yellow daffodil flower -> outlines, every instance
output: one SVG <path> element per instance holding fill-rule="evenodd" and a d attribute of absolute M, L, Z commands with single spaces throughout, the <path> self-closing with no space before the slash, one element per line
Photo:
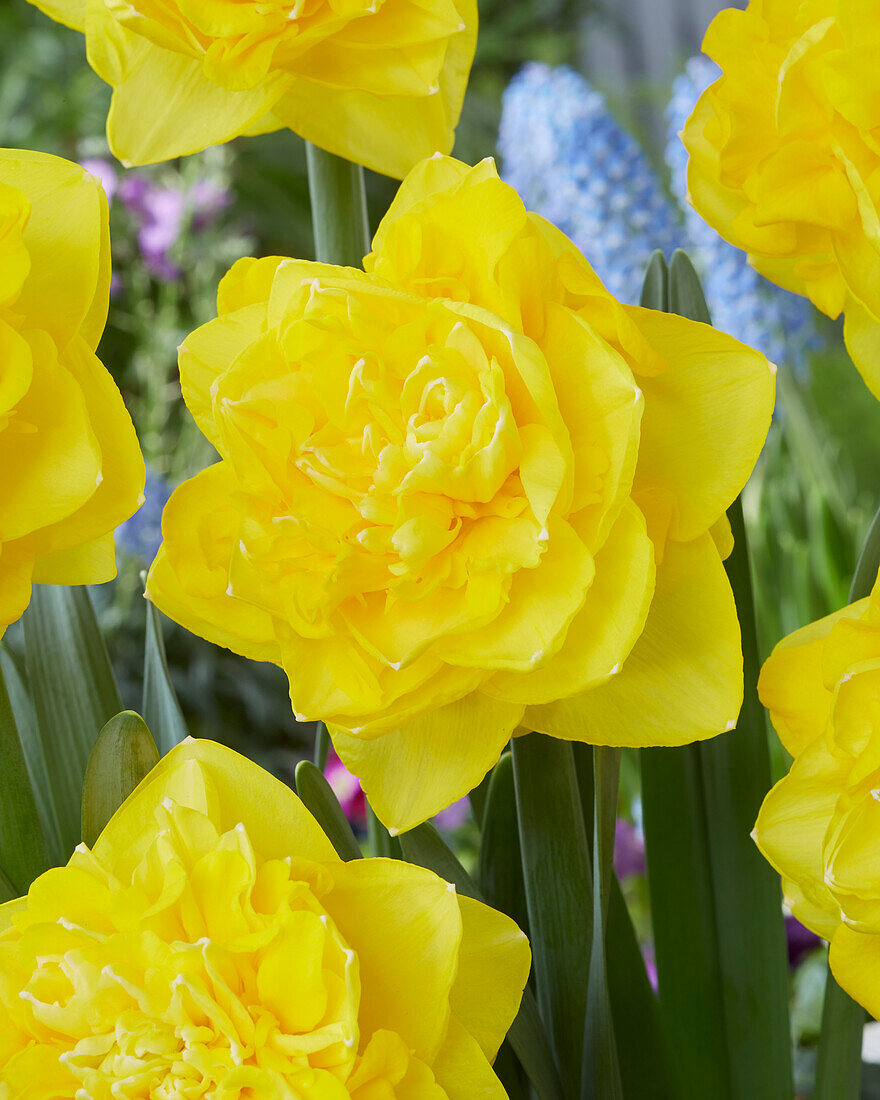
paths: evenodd
<path fill-rule="evenodd" d="M 874 395 L 880 397 L 880 171 L 880 71 L 877 64 L 880 24 L 875 0 L 821 0 L 806 4 L 796 0 L 751 0 L 746 10 L 727 9 L 718 14 L 708 29 L 703 48 L 722 68 L 722 75 L 701 97 L 681 136 L 690 154 L 688 170 L 689 198 L 697 210 L 724 238 L 747 252 L 754 267 L 774 283 L 806 296 L 830 318 L 845 312 L 844 335 L 850 354 Z"/>
<path fill-rule="evenodd" d="M 475 48 L 477 29 L 477 0 L 295 0 L 87 0 L 29 0 L 51 17 L 85 34 L 89 63 L 114 90 L 106 131 L 112 151 L 125 164 L 147 164 L 186 155 L 242 135 L 289 128 L 320 147 L 399 179 L 423 156 L 451 151 Z"/>
<path fill-rule="evenodd" d="M 161 761 L 114 816 L 91 851 L 80 845 L 65 868 L 52 869 L 35 881 L 26 897 L 0 907 L 0 1096 L 113 1100 L 150 1096 L 170 1100 L 379 1100 L 504 1100 L 506 1094 L 489 1065 L 518 1009 L 531 962 L 527 940 L 510 918 L 467 898 L 426 869 L 384 858 L 342 862 L 313 818 L 291 790 L 233 751 L 211 742 L 189 740 Z"/>
<path fill-rule="evenodd" d="M 397 831 L 412 827 L 470 791 L 494 765 L 513 731 L 522 726 L 564 738 L 609 745 L 682 744 L 733 727 L 743 694 L 739 626 L 722 559 L 730 537 L 724 513 L 749 476 L 768 429 L 774 397 L 773 369 L 761 355 L 706 325 L 617 303 L 568 239 L 525 208 L 488 160 L 472 169 L 450 158 L 432 158 L 409 175 L 379 230 L 364 271 L 288 259 L 242 260 L 220 283 L 217 318 L 186 338 L 179 356 L 184 399 L 222 460 L 176 490 L 163 517 L 164 543 L 149 577 L 148 594 L 167 614 L 197 633 L 244 655 L 284 665 L 297 715 L 328 721 L 339 756 L 361 781 L 381 820 Z"/>
<path fill-rule="evenodd" d="M 880 1019 L 880 875 L 876 853 L 880 850 L 880 587 L 877 583 L 871 595 L 783 639 L 764 666 L 758 688 L 782 741 L 795 758 L 790 772 L 767 796 L 753 834 L 763 854 L 782 876 L 784 892 L 797 918 L 830 943 L 830 966 L 841 987 Z"/>
<path fill-rule="evenodd" d="M 40 153 L 0 149 L 0 468 L 7 473 L 0 483 L 0 634 L 23 613 L 30 599 L 32 582 L 63 584 L 99 583 L 115 576 L 113 529 L 134 513 L 142 498 L 144 467 L 134 430 L 114 381 L 94 353 L 104 329 L 109 300 L 110 260 L 107 200 L 99 182 L 76 164 Z"/>

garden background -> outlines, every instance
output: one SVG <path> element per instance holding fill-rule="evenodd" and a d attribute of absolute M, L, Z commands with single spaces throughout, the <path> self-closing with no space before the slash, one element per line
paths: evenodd
<path fill-rule="evenodd" d="M 0 3 L 0 145 L 44 150 L 85 163 L 103 178 L 112 203 L 114 278 L 109 322 L 99 354 L 117 380 L 135 422 L 148 467 L 147 503 L 122 531 L 119 578 L 94 591 L 124 702 L 135 706 L 140 697 L 144 614 L 141 575 L 158 543 L 158 518 L 169 490 L 210 462 L 210 448 L 183 406 L 177 381 L 176 347 L 187 333 L 214 316 L 214 292 L 220 277 L 241 254 L 313 256 L 304 144 L 288 131 L 235 142 L 156 168 L 121 170 L 109 156 L 103 130 L 111 91 L 88 69 L 82 40 L 19 0 Z M 511 91 L 499 150 L 504 90 L 527 61 L 572 66 L 606 97 L 593 101 L 591 126 L 562 136 L 589 133 L 589 145 L 573 150 L 582 174 L 557 180 L 556 204 L 566 205 L 562 186 L 602 180 L 599 198 L 612 213 L 640 207 L 648 171 L 665 213 L 643 227 L 650 247 L 652 232 L 677 233 L 683 225 L 681 180 L 671 173 L 667 109 L 678 76 L 719 5 L 710 0 L 608 0 L 607 5 L 574 0 L 480 0 L 481 38 L 454 154 L 471 163 L 498 152 L 501 172 L 524 191 L 545 168 L 542 139 L 559 140 L 562 124 L 543 116 L 538 98 L 519 105 Z M 809 318 L 811 334 L 776 332 L 778 348 L 761 348 L 780 364 L 778 410 L 763 457 L 743 496 L 752 549 L 762 656 L 786 633 L 845 604 L 858 550 L 877 504 L 876 448 L 880 433 L 880 403 L 866 399 L 861 377 L 852 369 L 834 325 L 817 314 Z M 170 669 L 191 731 L 238 747 L 288 781 L 300 755 L 310 755 L 314 730 L 304 727 L 293 741 L 285 676 L 279 668 L 249 662 L 165 622 Z M 794 1037 L 799 1088 L 808 1096 L 825 972 L 823 953 L 790 924 Z M 650 933 L 640 832 L 637 758 L 624 753 L 616 864 L 650 961 Z M 607 235 L 576 241 L 607 282 L 614 274 L 618 253 Z M 471 852 L 472 828 L 465 805 L 442 821 L 465 862 Z M 393 196 L 394 182 L 367 173 L 373 227 Z M 339 767 L 334 782 L 352 816 L 361 813 L 354 787 Z M 880 1096 L 880 1065 L 867 1074 L 865 1095 Z M 520 86 L 528 96 L 549 74 L 541 68 Z M 21 640 L 13 627 L 1 643 L 15 656 Z M 788 766 L 774 736 L 775 780 Z M 643 158 L 628 143 L 627 133 L 638 141 Z"/>

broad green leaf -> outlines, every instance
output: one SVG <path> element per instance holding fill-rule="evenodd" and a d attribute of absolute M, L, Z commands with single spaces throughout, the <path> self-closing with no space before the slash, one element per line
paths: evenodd
<path fill-rule="evenodd" d="M 36 585 L 23 619 L 28 679 L 33 697 L 48 771 L 49 787 L 59 822 L 63 861 L 67 859 L 81 839 L 81 811 L 82 785 L 91 750 L 104 724 L 123 709 L 106 650 L 87 589 L 80 587 L 46 586 Z"/>
<path fill-rule="evenodd" d="M 550 1045 L 533 995 L 527 986 L 524 992 L 519 1012 L 508 1033 L 507 1039 L 540 1100 L 563 1100 L 564 1095 Z M 401 846 L 408 861 L 432 870 L 442 878 L 454 884 L 460 893 L 480 901 L 486 901 L 465 869 L 431 823 L 426 823 L 400 836 Z"/>
<path fill-rule="evenodd" d="M 660 311 L 667 312 L 669 308 L 669 272 L 666 260 L 662 252 L 658 250 L 653 253 L 647 268 L 642 289 L 640 303 L 643 307 Z"/>
<path fill-rule="evenodd" d="M 152 735 L 141 717 L 132 711 L 124 711 L 115 716 L 102 728 L 90 755 L 84 779 L 82 799 L 82 839 L 87 846 L 92 847 L 109 821 L 123 803 L 159 761 L 160 755 Z"/>
<path fill-rule="evenodd" d="M 0 674 L 0 863 L 5 877 L 18 896 L 26 893 L 32 881 L 49 868 L 48 854 L 13 711 L 2 674 Z"/>
<path fill-rule="evenodd" d="M 567 742 L 535 733 L 513 738 L 512 748 L 519 829 L 538 1008 L 554 1049 L 565 1094 L 572 1098 L 580 1093 L 587 991 L 592 931 L 592 881 L 589 852 L 572 749 Z"/>
<path fill-rule="evenodd" d="M 50 785 L 48 766 L 34 706 L 26 676 L 24 665 L 14 653 L 0 645 L 0 673 L 4 679 L 26 764 L 44 838 L 46 842 L 50 865 L 57 866 L 65 862 L 64 848 L 61 840 L 60 827 Z"/>
<path fill-rule="evenodd" d="M 188 730 L 170 677 L 163 638 L 161 614 L 152 602 L 147 601 L 142 709 L 145 721 L 153 735 L 160 753 L 164 755 L 188 737 Z"/>
<path fill-rule="evenodd" d="M 512 758 L 509 751 L 504 753 L 493 770 L 485 802 L 479 861 L 479 878 L 480 888 L 488 904 L 510 915 L 528 935 L 528 917 L 516 809 L 516 800 Z"/>
<path fill-rule="evenodd" d="M 296 790 L 301 800 L 317 821 L 333 845 L 340 858 L 346 861 L 361 858 L 362 852 L 348 821 L 330 785 L 320 770 L 311 761 L 303 760 L 298 763 L 295 773 Z"/>

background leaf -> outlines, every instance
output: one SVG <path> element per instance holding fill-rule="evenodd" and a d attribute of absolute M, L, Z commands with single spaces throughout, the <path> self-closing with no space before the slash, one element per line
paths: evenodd
<path fill-rule="evenodd" d="M 113 717 L 101 730 L 90 755 L 84 779 L 81 812 L 83 842 L 91 848 L 109 821 L 119 808 L 158 762 L 160 757 L 155 741 L 142 718 L 132 711 L 124 711 Z"/>

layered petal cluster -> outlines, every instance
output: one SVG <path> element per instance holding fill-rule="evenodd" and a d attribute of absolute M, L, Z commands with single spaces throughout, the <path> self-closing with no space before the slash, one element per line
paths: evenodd
<path fill-rule="evenodd" d="M 531 962 L 527 940 L 509 918 L 463 896 L 428 870 L 392 860 L 366 859 L 343 864 L 309 812 L 289 789 L 232 751 L 208 741 L 187 741 L 162 761 L 112 819 L 92 850 L 78 848 L 67 867 L 51 870 L 33 883 L 28 896 L 0 907 L 0 1097 L 205 1100 L 503 1100 L 506 1095 L 490 1065 L 518 1007 Z"/>
<path fill-rule="evenodd" d="M 762 274 L 786 289 L 808 296 L 817 307 L 832 318 L 845 311 L 844 335 L 850 354 L 875 396 L 880 396 L 880 178 L 877 167 L 880 144 L 880 73 L 876 62 L 880 39 L 880 12 L 876 0 L 751 0 L 745 11 L 727 9 L 718 14 L 708 29 L 702 49 L 721 66 L 722 76 L 704 92 L 681 135 L 690 155 L 688 170 L 689 198 L 698 211 L 723 237 L 748 253 L 751 263 Z"/>
<path fill-rule="evenodd" d="M 725 511 L 750 474 L 768 428 L 774 393 L 773 369 L 761 355 L 705 325 L 617 303 L 568 239 L 526 208 L 488 160 L 472 169 L 450 158 L 431 158 L 409 175 L 378 232 L 364 271 L 280 258 L 240 261 L 220 285 L 217 318 L 185 339 L 180 360 L 183 396 L 222 460 L 176 490 L 163 516 L 164 543 L 149 577 L 148 594 L 166 613 L 195 632 L 248 656 L 284 665 L 297 715 L 328 721 L 338 753 L 390 828 L 406 829 L 443 809 L 478 784 L 519 725 L 565 738 L 615 745 L 686 743 L 733 727 L 742 700 L 739 625 L 714 532 L 725 549 Z"/>
<path fill-rule="evenodd" d="M 242 135 L 289 128 L 320 147 L 399 179 L 422 157 L 451 150 L 475 49 L 477 29 L 477 0 L 222 0 L 29 0 L 48 15 L 85 34 L 89 63 L 114 90 L 106 133 L 113 153 L 126 164 L 147 164 L 186 155 Z"/>
<path fill-rule="evenodd" d="M 804 925 L 831 942 L 830 964 L 841 987 L 880 1019 L 880 731 L 880 582 L 870 596 L 792 634 L 779 644 L 763 668 L 758 689 L 775 727 L 794 760 L 790 773 L 773 788 L 761 809 L 754 835 L 763 854 L 782 876 L 783 889 L 795 915 Z"/>
<path fill-rule="evenodd" d="M 99 182 L 79 166 L 45 154 L 0 149 L 0 469 L 6 473 L 0 482 L 0 634 L 25 611 L 33 583 L 79 584 L 104 582 L 115 575 L 113 530 L 135 512 L 142 498 L 145 470 L 134 430 L 114 381 L 94 353 L 103 331 L 109 302 L 110 258 L 107 202 Z"/>

